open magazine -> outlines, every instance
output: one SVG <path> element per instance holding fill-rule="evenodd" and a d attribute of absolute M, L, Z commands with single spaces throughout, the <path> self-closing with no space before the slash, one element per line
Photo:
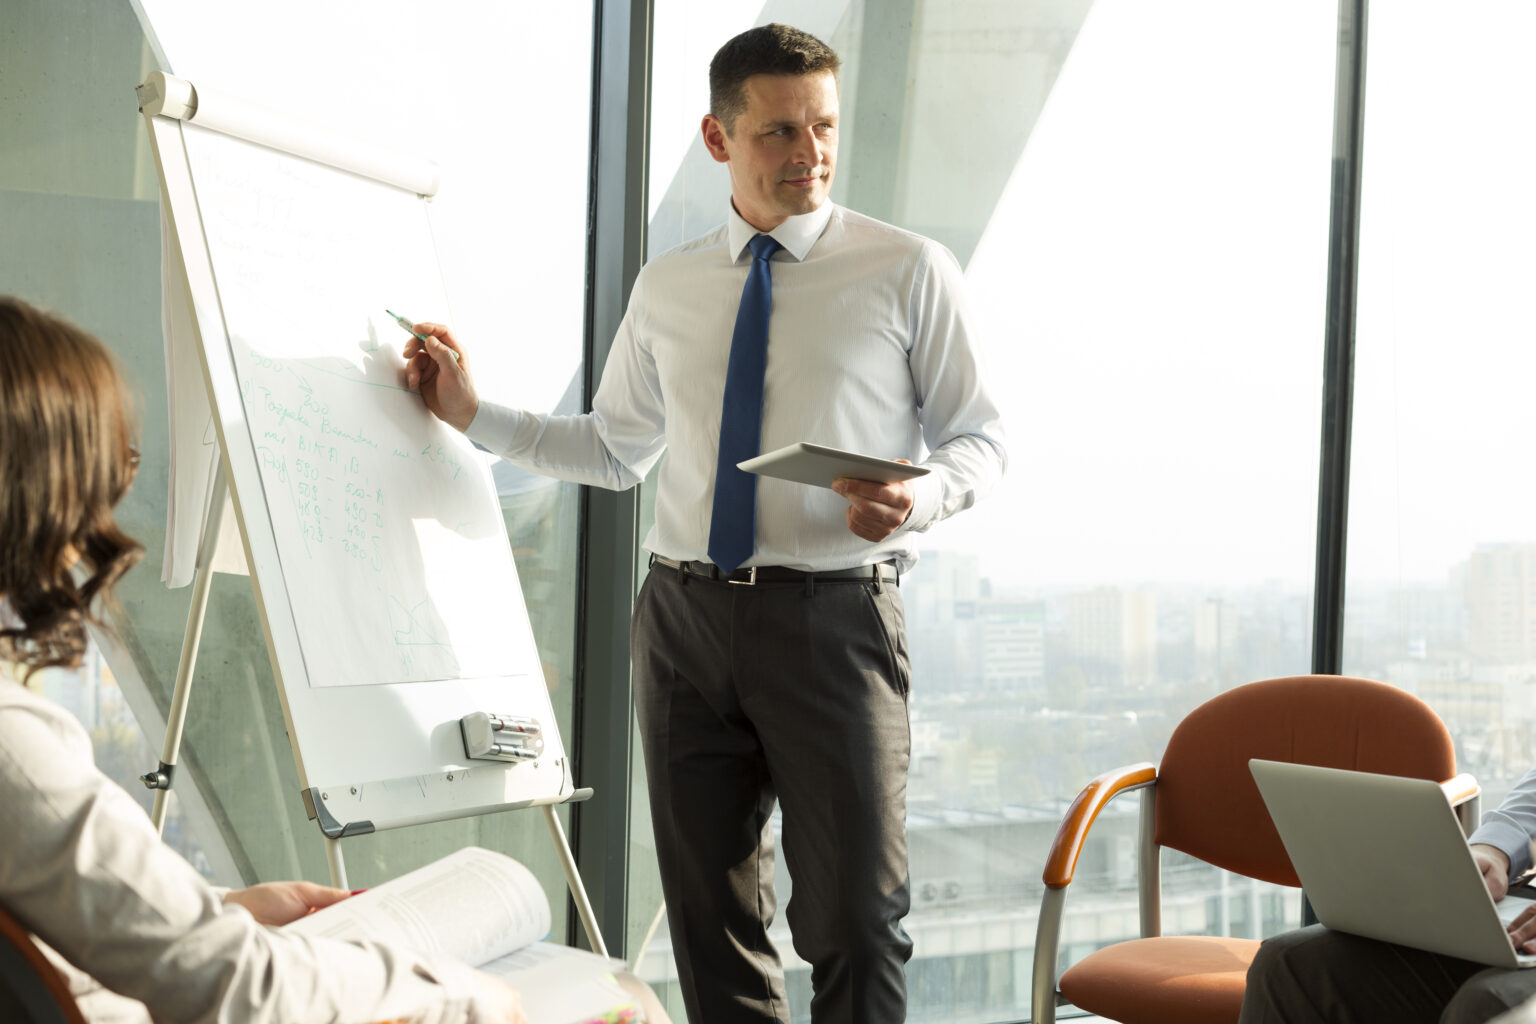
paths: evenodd
<path fill-rule="evenodd" d="M 300 919 L 285 929 L 311 936 L 349 940 L 368 939 L 457 959 L 505 981 L 520 991 L 527 1018 L 539 1024 L 586 1024 L 590 1022 L 627 1022 L 645 1019 L 634 1001 L 611 976 L 622 964 L 590 952 L 542 941 L 550 932 L 551 910 L 544 891 L 528 868 L 506 855 L 475 847 L 467 847 L 425 866 Z"/>

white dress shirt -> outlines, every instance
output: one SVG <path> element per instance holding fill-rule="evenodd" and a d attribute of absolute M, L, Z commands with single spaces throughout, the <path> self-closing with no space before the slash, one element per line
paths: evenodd
<path fill-rule="evenodd" d="M 846 526 L 847 501 L 831 490 L 764 477 L 758 479 L 755 554 L 745 563 L 827 571 L 894 559 L 904 571 L 917 561 L 914 534 L 971 505 L 994 485 L 1005 468 L 1002 426 L 979 363 L 960 267 L 943 245 L 826 202 L 814 213 L 789 218 L 770 233 L 784 248 L 771 259 L 772 294 L 761 434 L 762 452 L 803 441 L 880 457 L 908 459 L 933 471 L 913 481 L 915 504 L 905 525 L 877 545 L 855 536 Z M 468 432 L 472 439 L 523 468 L 575 482 L 623 490 L 639 482 L 667 450 L 659 471 L 655 525 L 644 544 L 652 552 L 674 559 L 706 560 L 726 368 L 739 301 L 751 259 L 747 244 L 758 232 L 731 209 L 727 224 L 654 259 L 641 269 L 589 414 L 555 418 L 483 403 Z"/>
<path fill-rule="evenodd" d="M 488 1018 L 469 970 L 456 962 L 427 958 L 374 943 L 308 938 L 262 927 L 240 906 L 227 906 L 194 869 L 163 843 L 140 806 L 94 767 L 89 736 L 69 714 L 0 672 L 0 855 L 0 904 L 48 945 L 69 980 L 83 1014 L 94 1024 L 155 1021 L 187 1024 L 291 1024 L 401 1020 L 450 1024 L 473 1024 Z"/>

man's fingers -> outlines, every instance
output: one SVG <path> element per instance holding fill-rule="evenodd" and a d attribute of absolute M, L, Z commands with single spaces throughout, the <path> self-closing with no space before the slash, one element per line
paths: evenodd
<path fill-rule="evenodd" d="M 861 524 L 872 527 L 881 525 L 892 527 L 901 525 L 905 518 L 905 510 L 878 501 L 855 497 L 850 499 L 850 523 L 855 520 Z"/>
<path fill-rule="evenodd" d="M 419 351 L 409 358 L 406 367 L 406 385 L 409 390 L 418 391 L 424 383 L 428 383 L 434 378 L 438 371 L 438 364 L 428 352 Z"/>
<path fill-rule="evenodd" d="M 1523 910 L 1512 920 L 1507 929 L 1512 943 L 1517 949 L 1533 950 L 1533 940 L 1536 940 L 1536 906 L 1531 906 Z"/>
<path fill-rule="evenodd" d="M 883 540 L 893 532 L 892 528 L 877 526 L 858 516 L 855 510 L 850 508 L 848 512 L 847 521 L 849 530 L 862 539 L 868 541 L 876 543 Z"/>
<path fill-rule="evenodd" d="M 425 348 L 430 356 L 444 371 L 456 366 L 460 369 L 464 369 L 463 355 L 451 337 L 441 338 L 431 334 Z"/>
<path fill-rule="evenodd" d="M 850 500 L 861 498 L 889 505 L 897 504 L 905 490 L 901 484 L 888 484 L 845 477 L 834 480 L 833 489 Z"/>
<path fill-rule="evenodd" d="M 833 489 L 848 501 L 847 522 L 849 530 L 862 539 L 877 542 L 884 540 L 904 524 L 913 506 L 913 495 L 909 484 L 902 482 L 888 484 L 851 478 L 839 478 L 833 482 Z"/>
<path fill-rule="evenodd" d="M 860 501 L 850 505 L 846 517 L 849 530 L 862 539 L 873 542 L 879 542 L 890 536 L 904 522 L 904 515 L 891 507 L 871 502 Z"/>

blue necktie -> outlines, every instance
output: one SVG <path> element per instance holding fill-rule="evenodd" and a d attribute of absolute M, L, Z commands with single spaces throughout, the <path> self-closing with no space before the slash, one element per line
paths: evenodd
<path fill-rule="evenodd" d="M 736 464 L 759 454 L 764 378 L 771 298 L 770 256 L 781 247 L 771 236 L 759 234 L 748 243 L 753 257 L 741 298 L 731 344 L 723 399 L 717 465 L 708 552 L 711 561 L 723 572 L 732 572 L 752 555 L 754 549 L 756 476 L 737 469 Z"/>

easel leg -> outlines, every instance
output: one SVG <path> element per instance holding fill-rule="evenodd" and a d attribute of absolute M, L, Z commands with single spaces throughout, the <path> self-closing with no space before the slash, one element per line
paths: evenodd
<path fill-rule="evenodd" d="M 140 777 L 146 787 L 156 790 L 151 819 L 157 832 L 163 834 L 170 790 L 182 740 L 188 702 L 213 575 L 212 564 L 218 540 L 227 489 L 224 462 L 221 454 L 216 460 L 215 471 L 199 544 L 191 604 L 167 722 L 166 735 L 158 768 Z"/>
<path fill-rule="evenodd" d="M 565 833 L 553 806 L 546 804 L 542 808 L 562 865 L 578 914 L 593 950 L 604 957 L 609 955 L 579 873 Z"/>
<path fill-rule="evenodd" d="M 325 843 L 327 858 L 330 869 L 333 887 L 344 889 L 349 888 L 341 849 L 339 840 L 333 839 L 326 836 Z"/>

